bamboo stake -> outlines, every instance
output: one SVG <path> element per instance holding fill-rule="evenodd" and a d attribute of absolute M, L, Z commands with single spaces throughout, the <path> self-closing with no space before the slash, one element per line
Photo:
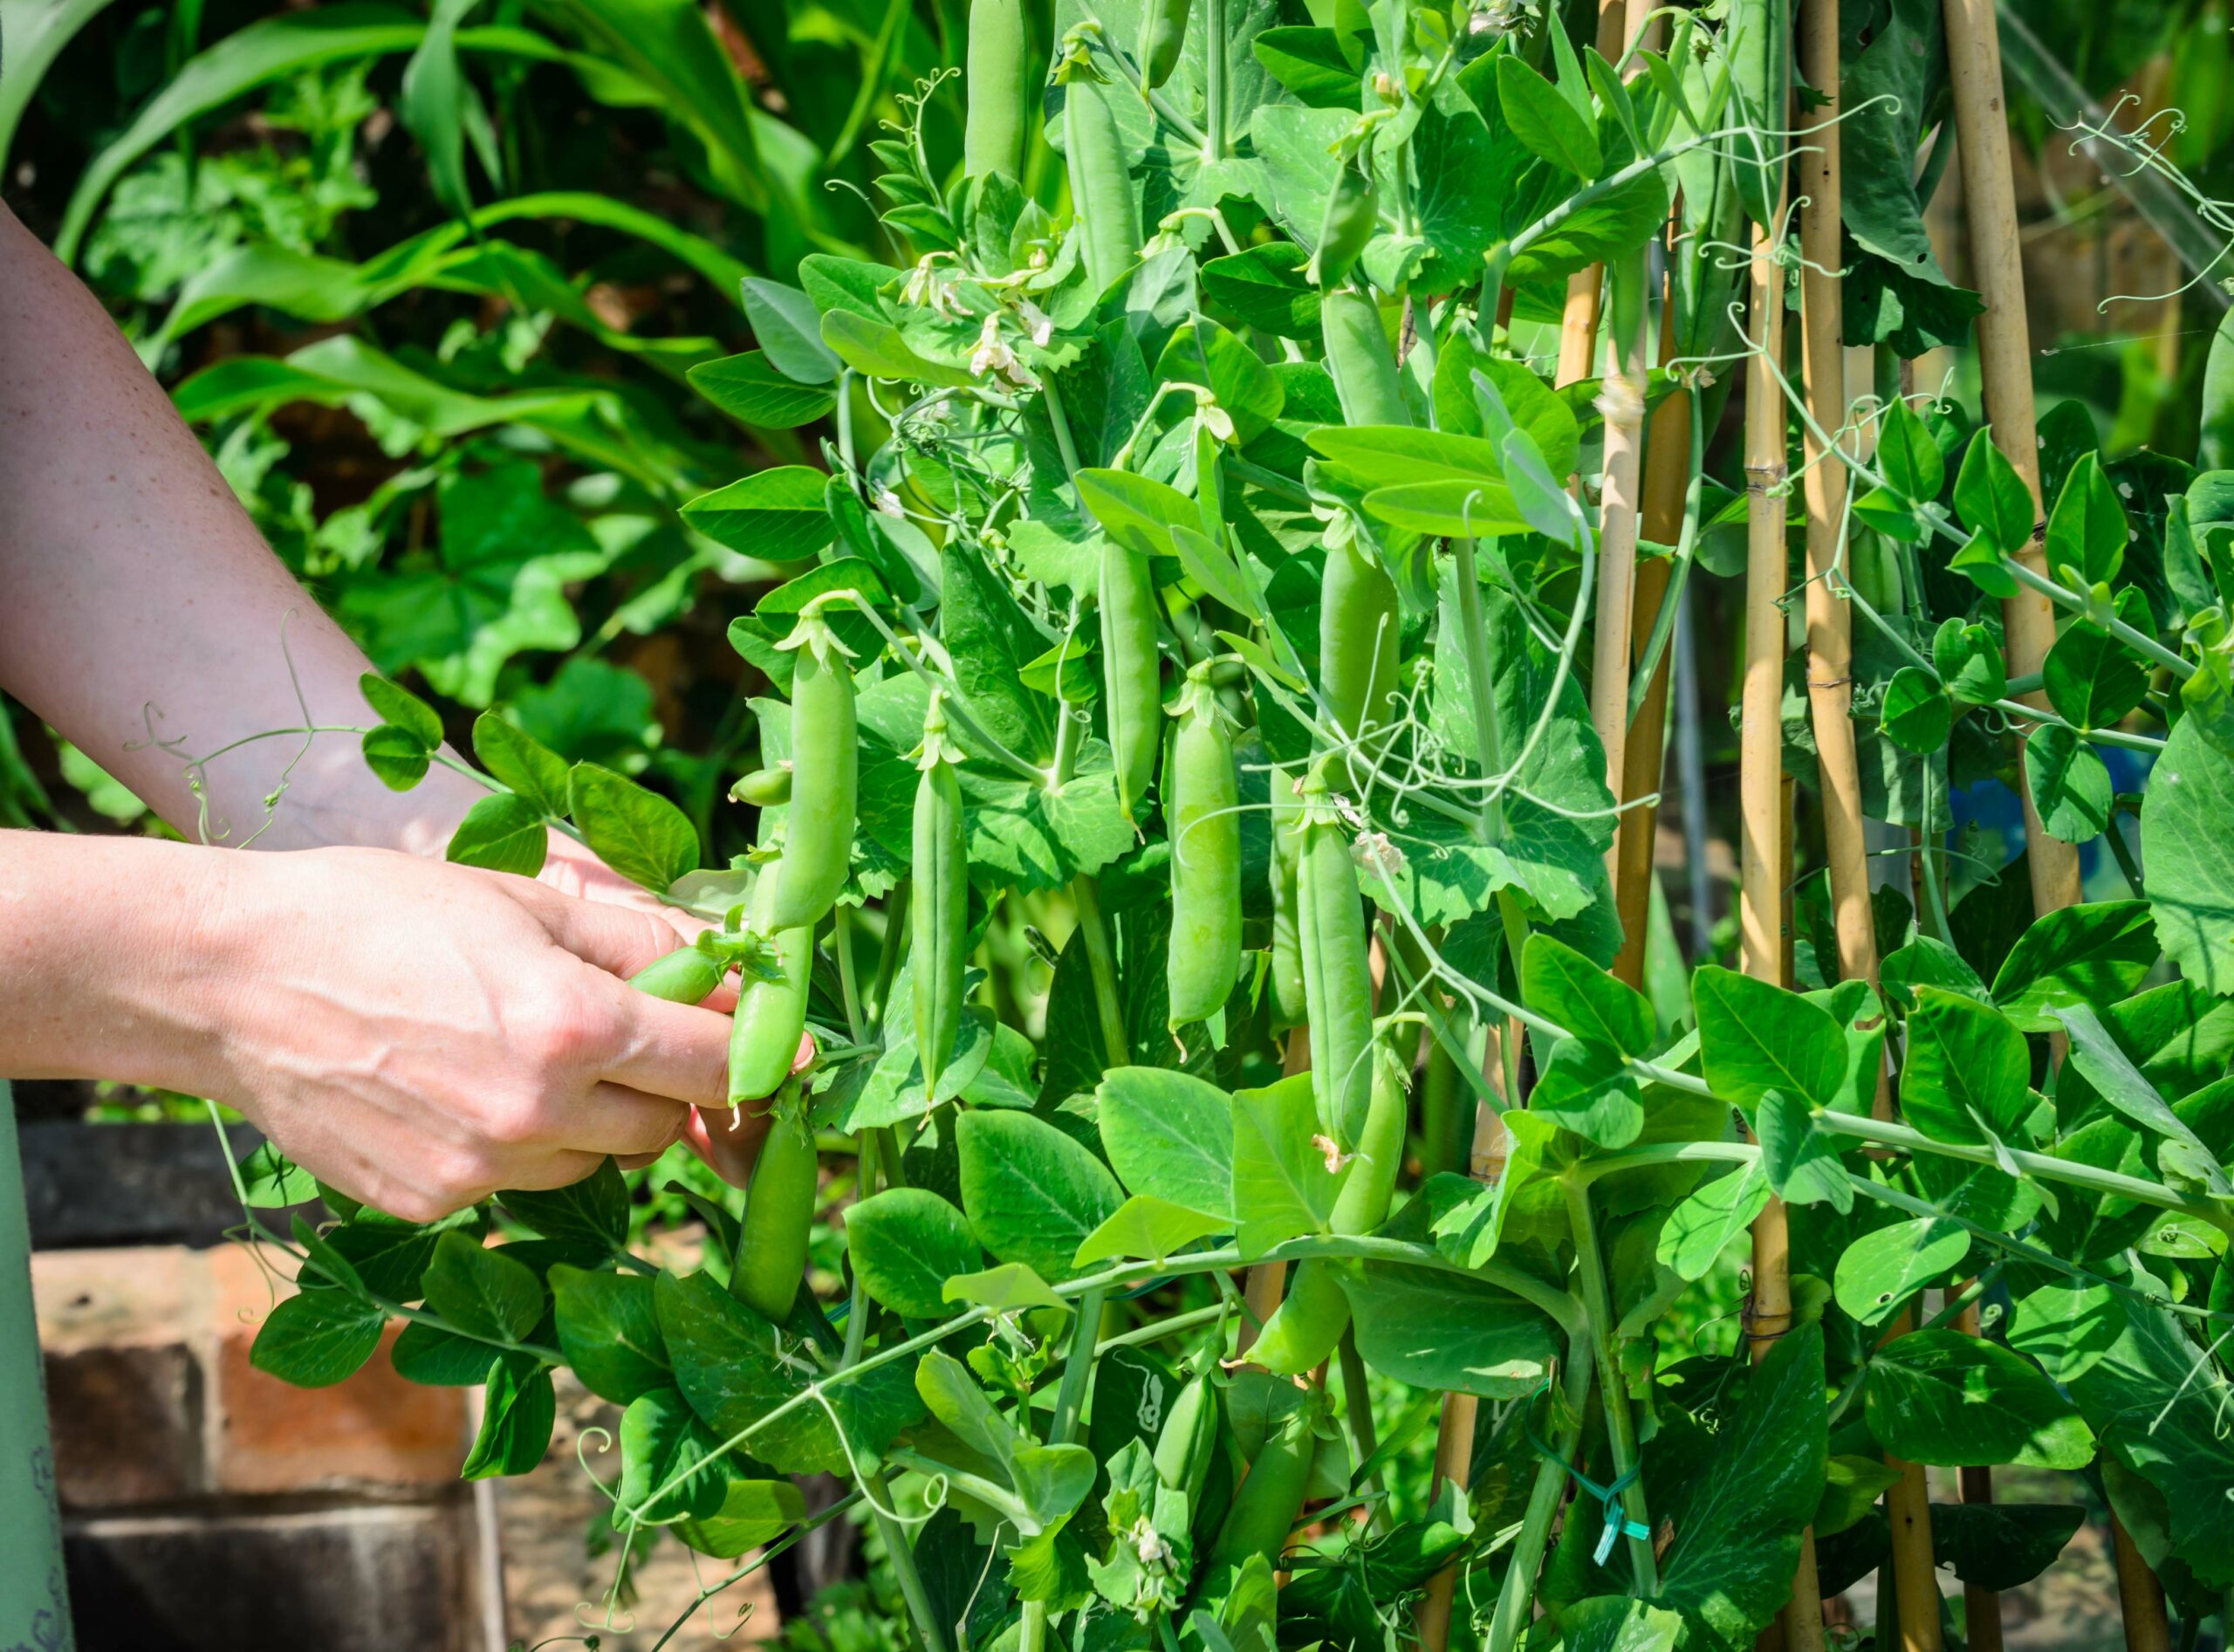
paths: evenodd
<path fill-rule="evenodd" d="M 2025 481 L 2039 525 L 2018 559 L 2040 573 L 2046 571 L 2027 319 L 1994 0 L 1944 0 L 1945 31 L 1975 284 L 1984 302 L 1977 332 L 1985 408 L 1995 442 Z M 2048 836 L 2033 805 L 2028 773 L 2021 768 L 2030 876 L 2037 915 L 2077 902 L 2081 895 L 2077 848 Z M 2055 637 L 2054 614 L 2047 598 L 2022 586 L 2003 607 L 2011 674 L 2037 674 Z M 2045 694 L 2034 694 L 2026 703 L 2045 707 Z"/>
<path fill-rule="evenodd" d="M 1964 1585 L 1964 1627 L 1970 1652 L 2004 1652 L 2004 1636 L 1999 1594 L 1968 1581 Z M 1965 1505 L 1991 1505 L 1993 1501 L 1991 1469 L 1984 1466 L 1965 1466 L 1959 1470 L 1960 1500 Z M 1981 1333 L 1977 1305 L 1974 1302 L 1957 1313 L 1956 1327 L 1974 1338 Z"/>
<path fill-rule="evenodd" d="M 1745 595 L 1746 655 L 1741 703 L 1741 960 L 1748 974 L 1778 985 L 1788 984 L 1789 804 L 1782 764 L 1781 700 L 1787 624 L 1779 600 L 1788 586 L 1785 415 L 1777 373 L 1784 354 L 1784 281 L 1769 229 L 1756 227 L 1750 271 L 1751 329 L 1759 352 L 1747 361 L 1746 456 L 1749 549 Z M 1772 1197 L 1751 1228 L 1753 1295 L 1746 1325 L 1753 1358 L 1762 1358 L 1792 1324 L 1787 1211 L 1782 1200 Z M 1804 1533 L 1790 1601 L 1759 1642 L 1764 1652 L 1820 1652 L 1823 1643 L 1820 1592 L 1812 1529 Z"/>
<path fill-rule="evenodd" d="M 1614 872 L 1616 908 L 1623 938 L 1613 968 L 1617 977 L 1634 987 L 1641 987 L 1658 807 L 1641 801 L 1661 790 L 1666 718 L 1674 648 L 1663 650 L 1629 732 L 1617 796 L 1624 807 L 1618 830 Z M 1691 408 L 1689 395 L 1670 393 L 1652 414 L 1646 448 L 1641 536 L 1657 545 L 1674 545 L 1681 534 L 1689 475 Z M 1632 661 L 1640 661 L 1665 599 L 1671 570 L 1668 559 L 1655 557 L 1635 570 Z M 1672 275 L 1661 326 L 1661 355 L 1663 364 L 1676 354 Z"/>
<path fill-rule="evenodd" d="M 1806 202 L 1802 216 L 1803 360 L 1813 425 L 1806 434 L 1807 572 L 1806 608 L 1810 710 L 1818 753 L 1826 842 L 1841 973 L 1876 988 L 1878 970 L 1853 719 L 1851 609 L 1831 588 L 1831 576 L 1840 562 L 1847 482 L 1840 458 L 1824 450 L 1814 428 L 1836 435 L 1847 420 L 1841 309 L 1839 0 L 1809 0 L 1801 10 L 1799 46 L 1802 75 L 1821 100 L 1798 164 Z M 1903 1477 L 1887 1492 L 1895 1560 L 1901 1652 L 1940 1652 L 1942 1641 L 1927 1490 L 1921 1468 L 1898 1463 Z M 1889 1118 L 1891 1100 L 1880 1066 L 1876 1112 Z"/>
<path fill-rule="evenodd" d="M 1563 387 L 1590 376 L 1595 363 L 1604 271 L 1602 265 L 1594 264 L 1570 276 L 1562 320 L 1556 384 Z M 1600 54 L 1614 61 L 1621 50 L 1626 29 L 1628 0 L 1599 0 L 1596 46 Z"/>
<path fill-rule="evenodd" d="M 2162 1586 L 2128 1532 L 2114 1515 L 2110 1521 L 2128 1652 L 2169 1652 L 2170 1635 Z"/>

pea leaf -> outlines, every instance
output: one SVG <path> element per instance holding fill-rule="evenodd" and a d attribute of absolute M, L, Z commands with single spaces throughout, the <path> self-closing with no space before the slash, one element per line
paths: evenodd
<path fill-rule="evenodd" d="M 508 1354 L 498 1357 L 485 1383 L 482 1427 L 459 1474 L 465 1480 L 524 1474 L 539 1465 L 548 1450 L 556 1414 L 555 1390 L 550 1372 L 531 1355 Z"/>
<path fill-rule="evenodd" d="M 1947 1467 L 2012 1463 L 2027 1466 L 2071 1470 L 2085 1466 L 2094 1457 L 2094 1436 L 2072 1402 L 2063 1397 L 2039 1367 L 1999 1344 L 1951 1329 L 1915 1331 L 1884 1346 L 1871 1360 L 1864 1407 L 1872 1433 L 1890 1454 L 1911 1462 Z"/>
<path fill-rule="evenodd" d="M 2234 994 L 2234 836 L 2225 827 L 2234 818 L 2234 760 L 2210 745 L 2192 720 L 2183 720 L 2172 731 L 2154 767 L 2141 828 L 2141 853 L 2148 872 L 2147 889 L 2159 943 L 2186 978 L 2210 994 Z"/>
<path fill-rule="evenodd" d="M 572 812 L 590 847 L 615 871 L 658 894 L 699 865 L 700 846 L 696 828 L 675 805 L 609 769 L 590 763 L 577 763 L 570 772 Z"/>
<path fill-rule="evenodd" d="M 768 562 L 792 562 L 810 557 L 831 542 L 835 531 L 824 505 L 825 473 L 810 466 L 774 466 L 689 500 L 682 508 L 682 515 L 691 526 L 729 548 Z"/>
<path fill-rule="evenodd" d="M 1904 751 L 1929 756 L 1945 749 L 1950 733 L 1954 709 L 1949 696 L 1931 673 L 1914 666 L 1902 666 L 1888 683 L 1880 714 L 1880 725 L 1886 736 Z"/>
<path fill-rule="evenodd" d="M 2147 692 L 2148 676 L 2138 660 L 2108 634 L 2083 619 L 2071 624 L 2052 647 L 2043 664 L 2044 685 L 2055 712 L 2082 730 L 2112 727 L 2141 703 Z"/>
<path fill-rule="evenodd" d="M 2007 1140 L 2023 1146 L 2025 1119 L 2032 1110 L 2029 1056 L 2023 1034 L 2004 1013 L 1964 994 L 1928 985 L 1916 988 L 1916 1007 L 1909 1017 L 1909 1054 L 1901 1085 L 1902 1114 L 1911 1125 L 1938 1140 L 1962 1144 Z"/>
<path fill-rule="evenodd" d="M 1498 59 L 1496 73 L 1499 104 L 1511 132 L 1532 154 L 1587 183 L 1597 176 L 1604 162 L 1596 131 L 1587 118 L 1519 56 L 1509 54 Z"/>
<path fill-rule="evenodd" d="M 1119 1177 L 1128 1189 L 1230 1224 L 1234 1207 L 1235 1124 L 1232 1100 L 1217 1087 L 1191 1075 L 1165 1068 L 1121 1067 L 1107 1072 L 1096 1091 L 1097 1115 L 1102 1143 Z"/>
<path fill-rule="evenodd" d="M 578 1242 L 593 1252 L 618 1249 L 627 1237 L 629 1199 L 627 1187 L 614 1161 L 608 1157 L 589 1176 L 561 1188 L 545 1190 L 508 1190 L 497 1195 L 500 1203 L 517 1219 L 544 1238 Z"/>
<path fill-rule="evenodd" d="M 2052 571 L 2074 570 L 2080 590 L 2116 579 L 2128 540 L 2129 528 L 2122 505 L 2096 454 L 2089 451 L 2072 468 L 2048 518 L 2046 545 L 2048 564 Z"/>
<path fill-rule="evenodd" d="M 437 712 L 417 696 L 375 674 L 367 673 L 360 677 L 360 692 L 383 723 L 398 726 L 415 737 L 422 747 L 431 749 L 442 744 L 442 727 Z"/>
<path fill-rule="evenodd" d="M 2060 908 L 2038 918 L 2020 936 L 1996 975 L 1991 993 L 1997 1004 L 2027 1033 L 2055 1031 L 2054 1009 L 2068 1004 L 2113 1004 L 2127 998 L 2138 986 L 2159 957 L 2148 902 L 2137 899 L 2086 903 Z"/>
<path fill-rule="evenodd" d="M 1150 1196 L 1133 1195 L 1080 1244 L 1072 1264 L 1082 1271 L 1095 1263 L 1129 1258 L 1161 1260 L 1230 1227 L 1229 1217 L 1211 1216 Z"/>
<path fill-rule="evenodd" d="M 343 1381 L 362 1367 L 377 1349 L 387 1320 L 384 1311 L 340 1289 L 305 1289 L 281 1300 L 270 1313 L 250 1347 L 251 1366 L 296 1387 L 327 1387 Z"/>
<path fill-rule="evenodd" d="M 1968 1233 L 1958 1223 L 1942 1217 L 1928 1217 L 1873 1230 L 1849 1244 L 1839 1258 L 1833 1280 L 1834 1296 L 1840 1308 L 1862 1325 L 1877 1325 L 1891 1318 L 1915 1292 L 1960 1265 L 1970 1248 Z"/>
<path fill-rule="evenodd" d="M 689 369 L 687 377 L 693 387 L 719 409 L 744 424 L 762 428 L 790 429 L 828 416 L 836 403 L 833 393 L 820 385 L 804 385 L 783 374 L 764 351 L 754 351 L 702 363 Z"/>
<path fill-rule="evenodd" d="M 1755 1107 L 1770 1091 L 1780 1091 L 1811 1107 L 1836 1107 L 1849 1062 L 1844 1033 L 1827 1011 L 1787 991 L 1710 964 L 1696 970 L 1691 985 L 1700 1034 L 1702 1068 L 1718 1097 L 1743 1107 Z"/>
<path fill-rule="evenodd" d="M 920 1188 L 891 1188 L 850 1207 L 846 1215 L 846 1244 L 854 1271 L 870 1298 L 907 1317 L 936 1320 L 948 1313 L 944 1287 L 949 1279 L 979 1272 L 984 1255 L 961 1210 L 934 1192 Z"/>
<path fill-rule="evenodd" d="M 1566 943 L 1539 930 L 1530 935 L 1523 953 L 1522 984 L 1529 1006 L 1551 1018 L 1575 1037 L 1600 1044 L 1626 1055 L 1642 1056 L 1650 1052 L 1656 1027 L 1651 1007 L 1644 996 Z"/>
<path fill-rule="evenodd" d="M 547 853 L 549 829 L 538 807 L 515 792 L 495 793 L 477 799 L 453 833 L 444 853 L 450 862 L 531 877 L 542 868 Z"/>
<path fill-rule="evenodd" d="M 1525 1397 L 1539 1386 L 1559 1348 L 1552 1327 L 1544 1316 L 1520 1299 L 1485 1282 L 1441 1271 L 1370 1261 L 1341 1278 L 1351 1307 L 1359 1354 L 1370 1369 L 1419 1388 L 1468 1393 L 1498 1401 Z"/>
<path fill-rule="evenodd" d="M 395 792 L 408 792 L 423 779 L 431 762 L 428 749 L 413 731 L 400 725 L 383 723 L 367 731 L 360 744 L 367 765 L 385 785 Z"/>
<path fill-rule="evenodd" d="M 1689 1281 L 1707 1276 L 1732 1240 L 1746 1230 L 1766 1205 L 1772 1191 L 1758 1158 L 1738 1169 L 1714 1178 L 1687 1196 L 1670 1212 L 1661 1230 L 1655 1253 L 1657 1261 Z"/>
<path fill-rule="evenodd" d="M 557 1334 L 570 1367 L 586 1387 L 604 1399 L 623 1405 L 673 1381 L 669 1361 L 660 1332 L 653 1280 L 638 1274 L 586 1271 L 561 1263 L 550 1269 L 549 1280 L 555 1306 Z"/>
<path fill-rule="evenodd" d="M 2073 844 L 2089 842 L 2111 828 L 2114 791 L 2106 764 L 2086 737 L 2058 723 L 2036 729 L 2024 741 L 2024 761 L 2028 787 L 2044 827 L 2052 837 Z"/>
<path fill-rule="evenodd" d="M 546 816 L 563 817 L 570 806 L 569 768 L 565 759 L 512 723 L 492 711 L 481 713 L 472 728 L 475 755 L 493 777 Z"/>
<path fill-rule="evenodd" d="M 1964 526 L 1995 552 L 2013 555 L 2029 543 L 2036 522 L 2034 504 L 2021 476 L 1992 442 L 1990 430 L 1982 427 L 1971 439 L 1955 483 L 1954 504 Z"/>
<path fill-rule="evenodd" d="M 442 1234 L 423 1279 L 427 1306 L 463 1330 L 482 1336 L 516 1341 L 526 1338 L 543 1316 L 545 1294 L 542 1284 L 530 1269 L 462 1231 Z"/>
<path fill-rule="evenodd" d="M 1001 1261 L 1024 1264 L 1045 1279 L 1060 1282 L 1080 1272 L 1072 1262 L 1082 1243 L 1115 1212 L 1124 1196 L 1102 1162 L 1073 1138 L 1033 1114 L 1003 1110 L 965 1113 L 956 1122 L 963 1204 L 972 1230 L 986 1250 Z"/>
<path fill-rule="evenodd" d="M 1326 1230 L 1340 1182 L 1328 1168 L 1326 1151 L 1313 1141 L 1319 1131 L 1317 1104 L 1309 1074 L 1298 1074 L 1264 1088 L 1235 1092 L 1231 1099 L 1233 1154 L 1232 1204 L 1239 1224 L 1237 1242 L 1244 1257 L 1253 1257 L 1286 1239 Z"/>
<path fill-rule="evenodd" d="M 806 1518 L 808 1511 L 798 1487 L 788 1479 L 731 1480 L 725 1488 L 720 1506 L 708 1517 L 681 1521 L 672 1529 L 688 1547 L 718 1559 L 734 1559 L 766 1543 Z"/>
<path fill-rule="evenodd" d="M 818 301 L 806 292 L 763 278 L 746 277 L 742 283 L 743 303 L 755 338 L 771 366 L 786 379 L 801 385 L 826 385 L 836 380 L 841 364 L 821 339 Z M 809 262 L 833 267 L 849 261 L 826 258 Z M 881 266 L 873 266 L 876 278 L 888 278 L 889 273 Z M 802 265 L 803 277 L 810 272 Z"/>

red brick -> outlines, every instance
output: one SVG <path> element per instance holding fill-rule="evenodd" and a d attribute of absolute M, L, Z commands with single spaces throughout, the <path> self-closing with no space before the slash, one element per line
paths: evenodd
<path fill-rule="evenodd" d="M 292 1287 L 267 1278 L 243 1247 L 228 1246 L 203 1253 L 214 1346 L 208 1355 L 209 1405 L 208 1446 L 214 1490 L 230 1493 L 295 1492 L 356 1485 L 398 1490 L 436 1488 L 454 1484 L 468 1444 L 463 1390 L 412 1385 L 395 1374 L 386 1353 L 394 1329 L 366 1367 L 343 1383 L 322 1389 L 298 1389 L 253 1368 L 249 1360 L 255 1334 L 272 1303 Z"/>
<path fill-rule="evenodd" d="M 187 1281 L 199 1272 L 198 1259 L 177 1248 L 40 1253 L 34 1260 L 34 1282 L 54 1439 L 58 1493 L 66 1511 L 125 1509 L 189 1498 L 202 1490 L 202 1375 L 189 1341 Z"/>

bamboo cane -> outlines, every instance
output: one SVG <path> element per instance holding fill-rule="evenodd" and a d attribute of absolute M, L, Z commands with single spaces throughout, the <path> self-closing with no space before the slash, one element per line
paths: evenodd
<path fill-rule="evenodd" d="M 1595 364 L 1604 270 L 1602 265 L 1594 264 L 1570 276 L 1562 318 L 1556 385 L 1564 386 L 1588 377 Z M 1621 51 L 1626 31 L 1628 0 L 1599 0 L 1596 45 L 1600 54 L 1612 59 Z"/>
<path fill-rule="evenodd" d="M 1741 958 L 1747 973 L 1780 986 L 1789 984 L 1786 960 L 1789 810 L 1782 764 L 1781 696 L 1787 631 L 1779 600 L 1789 585 L 1784 488 L 1789 476 L 1782 391 L 1774 370 L 1784 354 L 1784 284 L 1769 229 L 1756 229 L 1750 271 L 1751 330 L 1758 352 L 1747 362 L 1746 456 L 1749 548 L 1745 596 L 1746 655 L 1741 703 Z M 1772 1197 L 1751 1228 L 1753 1295 L 1747 1326 L 1754 1358 L 1763 1356 L 1792 1326 L 1787 1212 L 1782 1200 Z M 1760 1642 L 1763 1652 L 1820 1652 L 1824 1633 L 1812 1529 L 1804 1534 L 1789 1603 Z"/>
<path fill-rule="evenodd" d="M 1624 807 L 1617 836 L 1614 878 L 1616 908 L 1623 938 L 1613 968 L 1618 977 L 1634 988 L 1641 984 L 1657 819 L 1657 805 L 1641 801 L 1660 791 L 1673 648 L 1659 660 L 1628 734 L 1618 796 Z M 1681 533 L 1689 475 L 1691 408 L 1689 396 L 1672 393 L 1654 410 L 1648 428 L 1642 497 L 1642 537 L 1656 545 L 1674 545 Z M 1641 661 L 1670 583 L 1670 564 L 1657 557 L 1635 570 L 1632 661 Z M 1672 276 L 1661 326 L 1661 357 L 1664 363 L 1676 354 Z"/>
<path fill-rule="evenodd" d="M 1826 843 L 1841 974 L 1877 987 L 1877 961 L 1851 702 L 1851 609 L 1831 588 L 1844 528 L 1847 483 L 1841 458 L 1825 450 L 1818 429 L 1834 437 L 1846 421 L 1840 278 L 1841 269 L 1839 0 L 1809 0 L 1801 10 L 1799 46 L 1802 75 L 1821 100 L 1798 164 L 1806 202 L 1802 216 L 1803 360 L 1812 420 L 1806 436 L 1808 679 L 1811 719 L 1817 746 Z M 1903 1477 L 1888 1491 L 1901 1652 L 1940 1652 L 1942 1642 L 1927 1491 L 1920 1467 L 1899 1463 Z M 1876 1111 L 1889 1117 L 1890 1097 L 1880 1066 Z"/>
<path fill-rule="evenodd" d="M 1974 280 L 1985 305 L 1977 326 L 1984 403 L 1995 442 L 2025 480 L 2039 524 L 2041 498 L 2025 302 L 1994 0 L 1945 0 L 1944 22 Z M 2077 848 L 2049 837 L 2040 823 L 2026 773 L 2023 792 L 2030 876 L 2037 915 L 2076 903 L 2081 896 Z M 2038 673 L 2055 637 L 2054 613 L 2046 597 L 2024 587 L 2003 604 L 2011 675 Z M 2019 558 L 2036 571 L 2046 572 L 2042 524 Z M 2026 703 L 2045 707 L 2045 694 L 2034 694 Z"/>

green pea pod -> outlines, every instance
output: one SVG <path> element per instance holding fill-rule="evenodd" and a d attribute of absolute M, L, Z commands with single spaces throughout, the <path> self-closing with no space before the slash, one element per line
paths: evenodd
<path fill-rule="evenodd" d="M 915 887 L 909 909 L 914 1028 L 927 1092 L 932 1094 L 961 1025 L 968 927 L 968 863 L 962 797 L 947 731 L 942 693 L 934 690 L 927 713 L 920 777 L 914 805 L 912 874 Z"/>
<path fill-rule="evenodd" d="M 1168 1024 L 1171 1029 L 1209 1019 L 1223 1007 L 1239 973 L 1242 936 L 1238 782 L 1229 718 L 1217 701 L 1207 664 L 1193 667 L 1175 711 L 1178 720 L 1170 767 L 1169 821 L 1173 913 L 1168 946 Z"/>
<path fill-rule="evenodd" d="M 1333 379 L 1345 423 L 1351 426 L 1407 425 L 1413 422 L 1402 399 L 1398 367 L 1375 300 L 1364 293 L 1347 290 L 1326 293 L 1320 307 L 1326 367 Z"/>
<path fill-rule="evenodd" d="M 1317 1448 L 1316 1429 L 1324 1404 L 1319 1393 L 1314 1390 L 1268 1437 L 1244 1479 L 1213 1546 L 1206 1576 L 1214 1580 L 1257 1554 L 1276 1566 L 1302 1508 Z"/>
<path fill-rule="evenodd" d="M 805 1270 L 819 1187 L 819 1155 L 804 1101 L 792 1084 L 772 1112 L 769 1129 L 751 1171 L 730 1282 L 731 1295 L 771 1321 L 780 1325 L 790 1316 Z"/>
<path fill-rule="evenodd" d="M 1333 1233 L 1356 1237 L 1374 1231 L 1387 1218 L 1404 1150 L 1408 1107 L 1406 1069 L 1385 1044 L 1377 1047 L 1372 1093 L 1365 1128 L 1329 1219 Z M 1312 1368 L 1332 1354 L 1352 1318 L 1348 1299 L 1340 1283 L 1340 1265 L 1311 1258 L 1298 1264 L 1286 1295 L 1249 1350 L 1248 1358 L 1278 1374 L 1296 1374 Z"/>
<path fill-rule="evenodd" d="M 812 956 L 812 929 L 805 928 L 776 930 L 768 919 L 776 901 L 778 867 L 764 868 L 752 888 L 749 927 L 770 944 L 769 976 L 744 971 L 731 1027 L 729 1079 L 730 1096 L 732 1107 L 757 1103 L 776 1092 L 791 1073 L 804 1029 Z"/>
<path fill-rule="evenodd" d="M 859 754 L 853 679 L 834 634 L 819 617 L 804 617 L 785 645 L 798 654 L 791 699 L 792 782 L 774 908 L 768 917 L 771 931 L 812 926 L 830 911 L 847 877 L 856 822 Z"/>
<path fill-rule="evenodd" d="M 741 777 L 730 788 L 731 800 L 763 807 L 783 805 L 790 800 L 791 787 L 791 770 L 787 764 L 753 771 Z"/>
<path fill-rule="evenodd" d="M 1317 247 L 1305 269 L 1306 278 L 1323 290 L 1341 284 L 1379 227 L 1379 196 L 1367 158 L 1360 156 L 1357 163 L 1341 166 L 1322 215 Z"/>
<path fill-rule="evenodd" d="M 1146 87 L 1159 88 L 1169 79 L 1180 58 L 1189 20 L 1189 0 L 1145 0 L 1136 59 Z"/>
<path fill-rule="evenodd" d="M 1126 148 L 1106 86 L 1081 77 L 1066 85 L 1064 113 L 1066 167 L 1072 205 L 1082 234 L 1085 268 L 1095 295 L 1107 291 L 1136 261 L 1141 242 L 1140 210 L 1130 176 Z"/>
<path fill-rule="evenodd" d="M 1218 1423 L 1218 1394 L 1208 1369 L 1197 1373 L 1187 1381 L 1166 1417 L 1154 1448 L 1153 1460 L 1162 1484 L 1173 1489 L 1199 1489 L 1216 1443 Z"/>
<path fill-rule="evenodd" d="M 1275 767 L 1269 775 L 1273 849 L 1269 862 L 1272 912 L 1270 979 L 1274 1032 L 1305 1025 L 1308 1016 L 1300 949 L 1297 882 L 1300 854 L 1301 805 L 1295 791 L 1296 775 L 1290 770 Z"/>
<path fill-rule="evenodd" d="M 685 945 L 665 954 L 629 978 L 630 986 L 668 1002 L 694 1004 L 701 1003 L 718 987 L 725 971 L 723 963 L 695 946 Z"/>
<path fill-rule="evenodd" d="M 964 172 L 974 178 L 998 172 L 1014 180 L 1021 180 L 1031 114 L 1036 91 L 1024 0 L 970 0 L 966 65 L 967 96 L 964 139 Z"/>
<path fill-rule="evenodd" d="M 1321 689 L 1336 725 L 1347 737 L 1360 737 L 1387 720 L 1396 675 L 1401 634 L 1398 593 L 1393 582 L 1346 521 L 1329 534 L 1322 579 L 1320 615 Z"/>
<path fill-rule="evenodd" d="M 1162 735 L 1160 659 L 1157 648 L 1157 602 L 1149 561 L 1105 539 L 1100 554 L 1099 614 L 1107 732 L 1115 761 L 1122 805 L 1129 819 L 1154 778 Z"/>
<path fill-rule="evenodd" d="M 1299 927 L 1314 1085 L 1322 1127 L 1346 1151 L 1354 1148 L 1366 1123 L 1373 1079 L 1370 1055 L 1373 996 L 1362 900 L 1346 830 L 1333 805 L 1321 766 L 1305 780 L 1298 892 Z"/>

